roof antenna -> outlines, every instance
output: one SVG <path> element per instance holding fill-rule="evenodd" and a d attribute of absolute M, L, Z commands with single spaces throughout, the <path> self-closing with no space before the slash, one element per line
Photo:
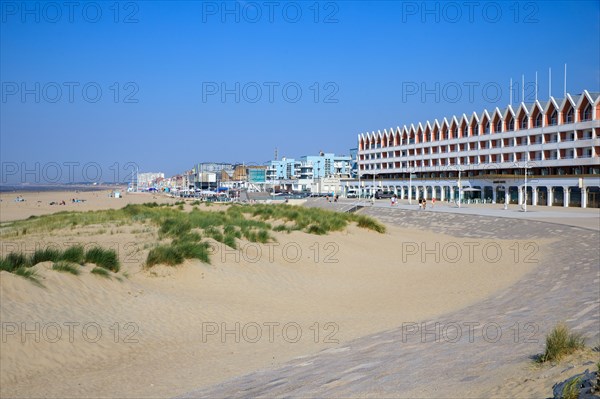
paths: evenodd
<path fill-rule="evenodd" d="M 538 97 L 538 74 L 536 70 L 535 75 L 535 100 L 537 103 Z"/>
<path fill-rule="evenodd" d="M 564 95 L 566 98 L 567 90 L 567 65 L 565 62 L 564 71 Z"/>
<path fill-rule="evenodd" d="M 513 103 L 513 83 L 512 78 L 510 78 L 509 91 L 509 103 L 512 107 Z"/>
<path fill-rule="evenodd" d="M 524 73 L 522 76 L 522 96 L 521 100 L 524 104 L 525 100 L 525 97 L 524 92 L 525 94 L 524 79 Z"/>
<path fill-rule="evenodd" d="M 552 77 L 551 72 L 551 68 L 549 68 L 549 99 L 551 96 L 551 91 L 552 87 L 551 78 L 552 80 L 551 75 Z"/>

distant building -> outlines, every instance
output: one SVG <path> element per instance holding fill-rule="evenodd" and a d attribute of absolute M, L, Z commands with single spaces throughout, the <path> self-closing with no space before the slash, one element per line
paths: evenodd
<path fill-rule="evenodd" d="M 266 182 L 266 177 L 267 167 L 265 166 L 253 166 L 247 168 L 247 173 L 248 179 L 247 179 L 249 183 L 260 184 L 262 184 Z"/>
<path fill-rule="evenodd" d="M 207 163 L 200 163 L 195 166 L 192 171 L 192 180 L 194 188 L 205 190 L 216 190 L 220 181 L 222 181 L 223 176 L 222 172 L 226 172 L 227 179 L 234 174 L 234 165 L 227 163 L 217 163 L 209 162 Z"/>
<path fill-rule="evenodd" d="M 164 173 L 160 172 L 147 172 L 143 173 L 137 173 L 137 183 L 138 189 L 147 189 L 156 185 L 159 179 L 164 179 Z"/>

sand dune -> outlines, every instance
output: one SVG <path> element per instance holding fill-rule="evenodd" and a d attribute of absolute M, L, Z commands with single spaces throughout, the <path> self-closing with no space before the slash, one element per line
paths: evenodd
<path fill-rule="evenodd" d="M 354 227 L 324 237 L 299 232 L 276 234 L 277 245 L 243 244 L 237 260 L 233 252 L 226 253 L 215 243 L 211 266 L 192 260 L 177 268 L 160 266 L 144 272 L 141 267 L 147 253 L 144 244 L 153 240 L 153 232 L 141 233 L 133 226 L 119 228 L 112 235 L 92 227 L 63 232 L 50 238 L 59 244 L 83 239 L 101 242 L 136 243 L 139 253 L 118 252 L 129 278 L 105 279 L 88 273 L 92 266 L 86 265 L 81 276 L 74 276 L 49 270 L 49 264 L 36 265 L 45 288 L 41 288 L 18 276 L 0 271 L 0 318 L 3 324 L 0 383 L 2 396 L 21 397 L 170 397 L 256 369 L 274 366 L 292 358 L 339 346 L 351 339 L 398 326 L 405 322 L 418 322 L 468 305 L 512 284 L 533 268 L 536 264 L 514 264 L 510 256 L 503 256 L 497 263 L 483 262 L 478 252 L 471 262 L 466 251 L 458 262 L 415 255 L 402 257 L 409 245 L 426 242 L 432 246 L 468 248 L 463 240 L 423 231 L 391 228 L 384 235 Z M 26 246 L 50 237 L 27 235 L 14 243 Z M 508 255 L 511 242 L 494 241 Z M 35 334 L 24 334 L 23 327 L 39 331 L 39 342 L 35 342 Z M 124 256 L 135 261 L 123 262 Z"/>

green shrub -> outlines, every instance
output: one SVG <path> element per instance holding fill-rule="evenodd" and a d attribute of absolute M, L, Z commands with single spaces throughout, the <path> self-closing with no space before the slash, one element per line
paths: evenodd
<path fill-rule="evenodd" d="M 120 266 L 116 251 L 109 249 L 107 250 L 99 247 L 95 247 L 88 250 L 85 255 L 85 263 L 92 263 L 99 267 L 107 269 L 114 272 L 119 272 Z"/>
<path fill-rule="evenodd" d="M 62 262 L 57 262 L 53 264 L 52 269 L 57 271 L 62 272 L 70 273 L 74 275 L 79 275 L 80 271 L 78 267 L 70 263 L 64 262 L 60 261 Z"/>

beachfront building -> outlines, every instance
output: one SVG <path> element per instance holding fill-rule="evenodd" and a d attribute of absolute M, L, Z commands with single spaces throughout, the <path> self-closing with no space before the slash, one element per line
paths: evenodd
<path fill-rule="evenodd" d="M 544 102 L 522 103 L 502 109 L 496 108 L 468 115 L 462 115 L 358 135 L 358 157 L 359 173 L 358 180 L 345 181 L 345 190 L 356 190 L 367 196 L 378 190 L 393 192 L 403 199 L 434 198 L 438 200 L 557 206 L 600 207 L 600 94 L 585 91 L 579 95 L 566 95 L 561 100 L 553 97 Z"/>
<path fill-rule="evenodd" d="M 137 189 L 142 190 L 146 190 L 150 188 L 156 188 L 157 183 L 160 179 L 161 182 L 164 178 L 164 173 L 160 172 L 145 172 L 143 173 L 137 173 Z"/>
<path fill-rule="evenodd" d="M 267 185 L 275 186 L 277 190 L 283 191 L 306 192 L 321 192 L 322 187 L 328 187 L 333 185 L 332 181 L 337 179 L 338 183 L 341 178 L 351 178 L 352 158 L 349 156 L 320 152 L 319 155 L 308 155 L 302 156 L 299 160 L 286 158 L 285 157 L 280 160 L 271 161 L 266 173 L 266 177 Z M 331 191 L 339 192 L 341 188 L 337 188 Z M 327 178 L 327 185 L 322 181 Z"/>
<path fill-rule="evenodd" d="M 280 160 L 271 160 L 269 166 L 266 172 L 266 178 L 271 181 L 274 180 L 291 179 L 297 176 L 297 169 L 301 166 L 300 162 L 293 159 L 289 159 L 284 157 Z"/>
<path fill-rule="evenodd" d="M 232 176 L 235 168 L 233 164 L 225 163 L 206 162 L 196 164 L 192 171 L 192 182 L 195 189 L 202 190 L 217 190 L 219 184 L 222 180 L 223 176 Z"/>

